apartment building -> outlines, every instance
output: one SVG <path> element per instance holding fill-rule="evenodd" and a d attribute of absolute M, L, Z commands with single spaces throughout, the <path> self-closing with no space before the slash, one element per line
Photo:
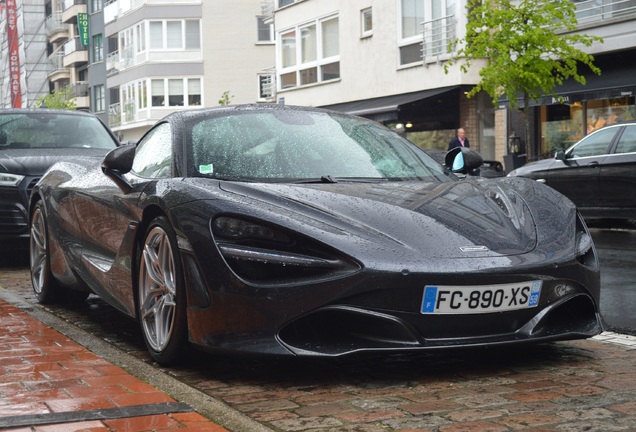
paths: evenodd
<path fill-rule="evenodd" d="M 44 0 L 2 0 L 0 4 L 0 107 L 6 108 L 17 107 L 31 107 L 40 97 L 49 93 L 48 73 L 50 72 L 47 49 L 47 34 L 45 24 Z"/>
<path fill-rule="evenodd" d="M 46 17 L 45 24 L 48 43 L 47 51 L 50 68 L 48 76 L 51 91 L 57 91 L 71 87 L 71 96 L 75 103 L 77 109 L 90 109 L 90 100 L 88 90 L 88 29 L 86 0 L 45 0 L 43 7 Z"/>
<path fill-rule="evenodd" d="M 92 33 L 96 45 L 103 42 L 105 69 L 105 87 L 98 75 L 91 84 L 95 109 L 107 108 L 109 125 L 124 140 L 136 141 L 156 121 L 176 110 L 223 104 L 252 103 L 266 99 L 263 89 L 269 78 L 274 59 L 274 45 L 272 25 L 262 21 L 260 5 L 252 0 L 240 0 L 229 2 L 202 0 L 113 0 L 103 4 L 98 0 L 93 0 L 92 15 L 103 15 L 103 34 Z"/>

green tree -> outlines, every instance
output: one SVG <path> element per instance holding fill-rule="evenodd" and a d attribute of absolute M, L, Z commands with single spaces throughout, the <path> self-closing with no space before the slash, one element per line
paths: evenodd
<path fill-rule="evenodd" d="M 495 105 L 501 96 L 507 95 L 511 109 L 527 108 L 531 100 L 537 100 L 546 95 L 553 94 L 555 88 L 571 77 L 584 86 L 586 78 L 578 72 L 578 65 L 585 64 L 595 73 L 600 75 L 600 69 L 594 65 L 594 58 L 577 47 L 590 47 L 595 42 L 604 42 L 600 37 L 574 33 L 578 23 L 575 13 L 577 6 L 570 0 L 469 0 L 467 5 L 468 19 L 465 38 L 453 41 L 448 48 L 450 52 L 457 50 L 456 56 L 444 66 L 447 74 L 451 65 L 461 62 L 460 69 L 466 73 L 474 60 L 483 59 L 487 62 L 479 71 L 481 81 L 468 94 L 468 98 L 483 90 L 489 94 Z M 526 146 L 529 141 L 529 119 L 525 114 Z M 519 106 L 518 97 L 523 97 L 523 107 Z"/>
<path fill-rule="evenodd" d="M 46 108 L 57 109 L 76 110 L 76 103 L 72 96 L 72 88 L 69 86 L 56 90 L 49 94 L 39 97 L 34 104 L 34 108 Z"/>
<path fill-rule="evenodd" d="M 231 101 L 231 99 L 235 96 L 230 94 L 230 91 L 225 91 L 222 95 L 220 99 L 218 101 L 219 105 L 224 106 L 230 105 Z"/>

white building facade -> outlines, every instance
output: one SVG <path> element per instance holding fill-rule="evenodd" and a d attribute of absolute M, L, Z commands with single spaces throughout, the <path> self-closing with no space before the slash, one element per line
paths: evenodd
<path fill-rule="evenodd" d="M 109 124 L 123 141 L 137 141 L 153 123 L 173 111 L 221 104 L 254 103 L 259 100 L 262 78 L 273 65 L 274 53 L 273 32 L 259 20 L 261 9 L 259 4 L 250 0 L 226 2 L 203 0 L 115 0 L 104 5 L 103 12 L 105 25 L 107 78 L 106 83 L 110 96 L 109 111 Z"/>

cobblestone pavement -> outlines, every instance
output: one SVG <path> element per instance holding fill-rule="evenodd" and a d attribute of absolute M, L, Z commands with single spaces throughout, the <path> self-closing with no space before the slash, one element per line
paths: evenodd
<path fill-rule="evenodd" d="M 346 359 L 317 361 L 201 355 L 190 356 L 177 368 L 162 368 L 153 364 L 154 369 L 215 399 L 231 410 L 246 416 L 273 431 L 345 432 L 440 431 L 636 431 L 636 337 L 605 333 L 591 340 L 551 343 L 525 347 L 470 350 L 429 354 L 351 357 Z M 92 295 L 86 303 L 78 306 L 46 307 L 47 311 L 105 341 L 140 361 L 153 365 L 146 352 L 137 324 L 115 311 L 98 298 Z M 34 304 L 27 270 L 23 268 L 0 268 L 0 287 L 22 298 L 33 308 L 43 308 Z M 141 375 L 141 380 L 152 379 Z"/>

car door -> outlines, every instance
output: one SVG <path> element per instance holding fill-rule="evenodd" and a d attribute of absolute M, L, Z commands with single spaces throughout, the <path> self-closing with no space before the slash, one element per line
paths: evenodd
<path fill-rule="evenodd" d="M 565 152 L 565 159 L 556 161 L 551 167 L 546 179 L 547 184 L 570 198 L 580 209 L 598 207 L 602 201 L 599 177 L 602 164 L 606 157 L 610 147 L 619 128 L 611 127 L 598 130 L 584 138 Z"/>
<path fill-rule="evenodd" d="M 601 165 L 600 176 L 600 184 L 603 200 L 603 207 L 608 208 L 608 216 L 627 217 L 636 218 L 636 123 L 624 127 L 617 139 L 611 153 Z"/>
<path fill-rule="evenodd" d="M 169 123 L 162 123 L 148 132 L 139 143 L 136 148 L 132 171 L 124 176 L 132 186 L 132 190 L 122 190 L 112 180 L 102 173 L 95 180 L 85 179 L 92 184 L 75 195 L 74 202 L 78 220 L 82 221 L 83 262 L 84 278 L 98 295 L 128 314 L 134 315 L 134 300 L 130 277 L 134 264 L 130 260 L 137 224 L 141 217 L 141 210 L 138 205 L 140 196 L 149 185 L 156 180 L 172 176 L 172 144 L 171 129 Z"/>

